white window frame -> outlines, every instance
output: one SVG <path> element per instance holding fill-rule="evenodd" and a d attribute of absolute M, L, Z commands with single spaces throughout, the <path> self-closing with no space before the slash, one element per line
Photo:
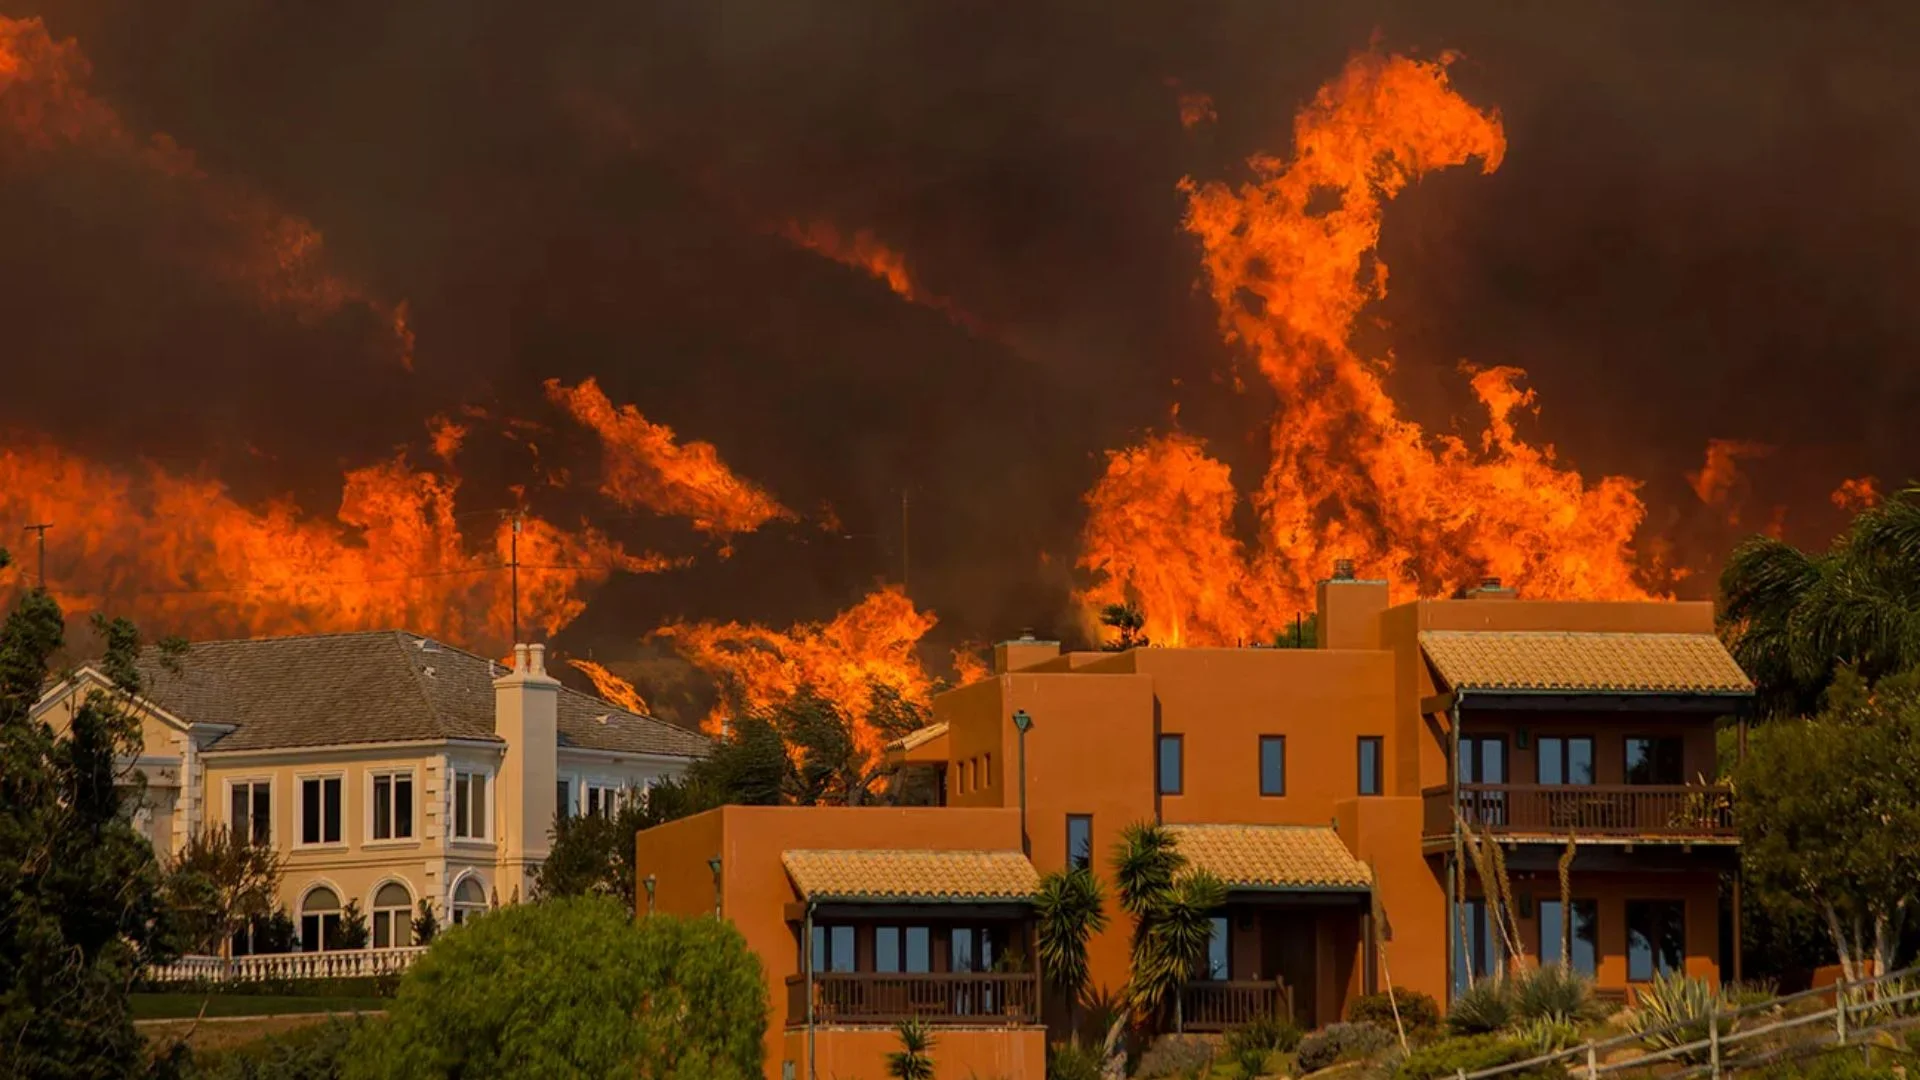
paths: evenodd
<path fill-rule="evenodd" d="M 492 910 L 491 905 L 492 898 L 488 887 L 479 873 L 469 870 L 463 872 L 456 877 L 448 892 L 447 905 L 449 925 L 458 925 L 464 922 L 467 915 L 483 915 Z M 464 904 L 457 900 L 459 888 L 466 880 L 474 880 L 481 891 L 482 900 L 478 906 Z"/>
<path fill-rule="evenodd" d="M 592 777 L 582 780 L 579 801 L 581 817 L 590 816 L 591 792 L 600 792 L 606 816 L 610 818 L 618 814 L 627 797 L 627 791 L 631 786 L 627 781 L 603 777 Z"/>
<path fill-rule="evenodd" d="M 277 804 L 274 798 L 275 786 L 271 775 L 254 776 L 234 776 L 224 780 L 222 805 L 224 821 L 230 833 L 237 831 L 237 826 L 232 817 L 232 790 L 237 786 L 254 787 L 264 785 L 268 788 L 269 822 L 267 847 L 277 847 L 277 828 L 280 824 Z M 250 817 L 247 839 L 251 842 L 251 791 L 248 805 Z"/>
<path fill-rule="evenodd" d="M 296 773 L 294 778 L 295 794 L 295 828 L 292 847 L 307 850 L 340 849 L 348 847 L 347 839 L 349 835 L 347 805 L 349 786 L 346 782 L 347 776 L 345 770 L 331 770 L 323 772 L 310 772 Z M 324 823 L 324 783 L 321 790 L 322 794 L 320 841 L 309 843 L 304 840 L 306 829 L 304 787 L 308 781 L 323 782 L 329 779 L 339 780 L 340 798 L 340 839 L 333 841 L 325 840 Z"/>
<path fill-rule="evenodd" d="M 573 774 L 561 774 L 556 776 L 556 784 L 563 783 L 567 784 L 567 797 L 564 803 L 556 805 L 556 815 L 566 820 L 580 815 L 584 786 L 580 777 Z"/>
<path fill-rule="evenodd" d="M 416 766 L 396 766 L 364 769 L 363 789 L 365 830 L 364 845 L 374 847 L 409 845 L 419 844 L 421 837 L 421 784 Z M 376 803 L 374 792 L 376 779 L 383 778 L 405 778 L 412 788 L 411 813 L 407 823 L 408 835 L 376 838 Z M 397 815 L 393 824 L 399 824 Z"/>
<path fill-rule="evenodd" d="M 418 900 L 417 896 L 409 883 L 397 877 L 386 877 L 377 882 L 368 894 L 368 916 L 369 948 L 392 948 L 407 947 L 394 945 L 392 941 L 396 917 L 404 928 L 408 946 L 415 944 L 412 938 L 412 921 Z M 405 908 L 384 908 L 378 906 L 378 893 L 389 884 L 397 884 L 407 891 L 409 902 Z M 386 947 L 377 945 L 377 925 L 383 915 L 388 918 L 389 943 Z"/>
<path fill-rule="evenodd" d="M 472 767 L 450 763 L 447 775 L 447 800 L 446 835 L 453 842 L 480 844 L 491 844 L 494 838 L 493 819 L 498 799 L 495 770 L 490 767 Z M 458 820 L 457 811 L 458 781 L 461 776 L 472 777 L 478 776 L 485 778 L 486 800 L 483 811 L 476 822 L 471 812 L 471 790 L 469 790 L 469 833 L 465 836 L 456 831 Z M 472 827 L 477 825 L 481 831 L 475 833 Z"/>

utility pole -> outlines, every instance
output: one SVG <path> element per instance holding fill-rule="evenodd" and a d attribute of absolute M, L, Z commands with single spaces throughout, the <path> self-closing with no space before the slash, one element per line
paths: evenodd
<path fill-rule="evenodd" d="M 46 587 L 46 531 L 52 527 L 51 523 L 40 523 L 26 526 L 23 531 L 37 533 L 37 550 L 38 565 L 37 572 L 39 589 L 44 591 Z"/>
<path fill-rule="evenodd" d="M 910 589 L 910 542 L 909 519 L 909 497 L 907 489 L 903 489 L 901 495 L 902 541 L 902 581 L 903 591 Z"/>
<path fill-rule="evenodd" d="M 508 565 L 510 572 L 510 644 L 516 645 L 520 644 L 518 625 L 518 540 L 522 527 L 521 517 L 516 513 L 512 518 L 510 541 L 510 559 Z"/>

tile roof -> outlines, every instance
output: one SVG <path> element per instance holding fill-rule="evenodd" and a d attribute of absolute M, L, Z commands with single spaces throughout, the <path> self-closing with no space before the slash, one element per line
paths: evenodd
<path fill-rule="evenodd" d="M 148 649 L 139 661 L 149 695 L 159 707 L 185 721 L 237 725 L 209 748 L 220 751 L 453 738 L 495 741 L 493 680 L 508 670 L 491 660 L 405 631 L 379 631 L 191 644 L 176 673 L 165 668 L 156 649 Z M 703 736 L 658 719 L 632 713 L 592 696 L 562 687 L 556 706 L 559 746 L 686 757 L 704 756 L 710 744 Z"/>
<path fill-rule="evenodd" d="M 1366 865 L 1357 860 L 1333 828 L 1324 826 L 1217 825 L 1166 825 L 1175 839 L 1175 850 L 1187 859 L 1190 868 L 1208 871 L 1232 889 L 1316 890 L 1327 889 L 1361 890 L 1370 887 L 1371 875 Z"/>
<path fill-rule="evenodd" d="M 1421 631 L 1420 645 L 1447 688 L 1571 693 L 1648 692 L 1711 694 L 1749 694 L 1754 689 L 1751 682 L 1715 635 L 1700 633 L 1645 633 L 1458 631 Z"/>
<path fill-rule="evenodd" d="M 809 899 L 942 902 L 1030 900 L 1039 887 L 1039 878 L 1030 861 L 1018 851 L 875 850 L 790 850 L 783 853 L 782 862 L 800 896 Z"/>

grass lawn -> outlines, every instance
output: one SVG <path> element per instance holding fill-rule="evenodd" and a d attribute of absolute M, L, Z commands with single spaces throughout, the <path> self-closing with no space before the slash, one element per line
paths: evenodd
<path fill-rule="evenodd" d="M 131 995 L 134 1019 L 191 1019 L 200 1014 L 204 1002 L 206 1017 L 267 1016 L 307 1013 L 371 1011 L 385 1010 L 391 1003 L 389 999 L 370 997 L 307 997 L 264 995 L 165 993 L 136 993 Z"/>

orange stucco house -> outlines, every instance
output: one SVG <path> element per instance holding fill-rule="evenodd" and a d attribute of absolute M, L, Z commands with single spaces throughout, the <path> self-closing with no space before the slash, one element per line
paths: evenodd
<path fill-rule="evenodd" d="M 1024 638 L 997 646 L 993 676 L 938 697 L 934 724 L 890 748 L 898 767 L 937 772 L 941 806 L 902 808 L 726 808 L 650 830 L 637 837 L 642 911 L 719 912 L 737 923 L 764 963 L 772 993 L 768 1077 L 881 1076 L 894 1020 L 917 1014 L 940 1025 L 940 1076 L 1042 1076 L 1048 1022 L 1058 1037 L 1067 1013 L 1034 972 L 1030 899 L 1039 876 L 1082 861 L 1107 878 L 1109 854 L 1126 824 L 1153 820 L 1171 827 L 1181 853 L 1229 886 L 1208 959 L 1182 993 L 1177 1016 L 1187 1030 L 1219 1030 L 1276 1011 L 1310 1027 L 1339 1019 L 1353 998 L 1393 983 L 1439 997 L 1513 958 L 1494 934 L 1470 853 L 1473 836 L 1499 847 L 1514 897 L 1518 944 L 1528 958 L 1558 960 L 1568 919 L 1573 964 L 1618 995 L 1668 969 L 1716 979 L 1738 927 L 1722 928 L 1722 887 L 1737 863 L 1728 793 L 1716 785 L 1716 721 L 1742 712 L 1753 688 L 1715 636 L 1709 603 L 1524 601 L 1490 581 L 1464 598 L 1390 605 L 1386 583 L 1358 580 L 1344 564 L 1319 588 L 1317 649 L 1162 649 L 1062 654 L 1056 644 Z M 1107 887 L 1111 926 L 1090 947 L 1094 997 L 1118 991 L 1127 981 L 1130 926 Z M 1571 910 L 1562 910 L 1558 865 L 1571 841 Z"/>

